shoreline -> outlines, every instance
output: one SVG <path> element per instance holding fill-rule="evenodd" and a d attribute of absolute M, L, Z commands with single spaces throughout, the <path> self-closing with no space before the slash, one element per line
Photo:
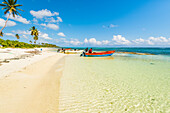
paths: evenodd
<path fill-rule="evenodd" d="M 60 54 L 53 52 L 48 53 L 48 55 L 44 55 L 44 58 L 43 55 L 38 55 L 33 57 L 41 57 L 41 59 L 38 60 L 34 58 L 31 59 L 35 59 L 35 61 L 29 64 L 29 62 L 26 67 L 22 68 L 22 65 L 19 70 L 16 70 L 7 74 L 3 76 L 1 76 L 0 83 L 1 81 L 0 88 L 0 102 L 1 100 L 0 107 L 0 112 L 7 113 L 11 112 L 14 113 L 26 113 L 33 112 L 40 113 L 53 112 L 57 112 L 58 110 L 58 106 L 59 102 L 58 100 L 59 96 L 60 78 L 61 77 L 63 68 L 64 62 L 63 60 L 66 55 Z M 18 60 L 14 62 L 22 62 L 24 61 Z M 9 62 L 10 65 L 14 65 L 13 62 Z M 6 65 L 8 64 L 3 64 L 0 68 L 1 70 L 1 67 Z M 43 54 L 47 54 L 46 52 Z M 7 71 L 9 70 L 5 70 L 3 71 Z M 23 59 L 26 60 L 28 59 Z"/>

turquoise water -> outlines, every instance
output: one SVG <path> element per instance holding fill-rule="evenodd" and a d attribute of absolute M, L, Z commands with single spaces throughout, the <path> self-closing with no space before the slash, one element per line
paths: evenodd
<path fill-rule="evenodd" d="M 118 54 L 114 54 L 114 56 L 105 58 L 85 58 L 77 56 L 72 55 L 65 58 L 65 65 L 63 75 L 61 79 L 60 86 L 59 111 L 62 113 L 109 113 L 123 113 L 125 112 L 130 113 L 134 112 L 135 113 L 141 112 L 150 113 L 169 113 L 170 111 L 170 56 L 156 55 L 152 56 L 148 55 L 132 55 L 124 54 L 126 55 Z"/>
<path fill-rule="evenodd" d="M 170 47 L 168 48 L 169 47 L 165 48 L 159 48 L 158 47 L 156 48 L 157 47 L 153 48 L 149 47 L 151 48 L 143 47 L 144 48 L 140 47 L 113 47 L 115 48 L 111 47 L 92 47 L 94 51 L 105 51 L 116 50 L 116 52 L 132 52 L 143 53 L 147 53 L 159 55 L 169 55 L 170 57 Z M 81 49 L 81 50 L 86 48 L 84 47 L 72 47 L 70 48 L 77 49 Z M 71 47 L 67 47 L 65 48 L 69 48 Z M 90 47 L 89 48 L 90 50 Z"/>

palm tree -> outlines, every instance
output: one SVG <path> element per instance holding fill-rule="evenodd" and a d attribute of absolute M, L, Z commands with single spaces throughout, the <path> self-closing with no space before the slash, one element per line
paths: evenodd
<path fill-rule="evenodd" d="M 17 4 L 16 5 L 17 1 L 18 0 L 3 0 L 2 4 L 0 4 L 0 6 L 1 6 L 5 7 L 1 9 L 4 10 L 5 8 L 6 12 L 5 10 L 4 14 L 10 13 L 9 14 L 5 23 L 4 27 L 0 30 L 0 35 L 2 31 L 5 27 L 6 27 L 7 23 L 8 20 L 11 14 L 12 14 L 15 19 L 15 15 L 20 15 L 21 17 L 21 14 L 16 10 L 24 11 L 22 9 L 16 8 L 23 5 Z"/>
<path fill-rule="evenodd" d="M 31 39 L 29 42 L 32 43 Z"/>
<path fill-rule="evenodd" d="M 38 39 L 38 36 L 34 36 L 34 40 L 35 40 L 34 42 L 35 44 Z"/>
<path fill-rule="evenodd" d="M 3 32 L 1 32 L 0 35 L 0 37 L 3 37 Z"/>
<path fill-rule="evenodd" d="M 15 35 L 17 39 L 20 39 L 20 36 L 17 34 Z"/>
<path fill-rule="evenodd" d="M 36 41 L 34 41 L 35 44 L 38 39 L 39 31 L 34 27 L 36 26 L 34 26 L 30 28 L 31 34 L 31 35 L 35 37 L 32 38 Z"/>

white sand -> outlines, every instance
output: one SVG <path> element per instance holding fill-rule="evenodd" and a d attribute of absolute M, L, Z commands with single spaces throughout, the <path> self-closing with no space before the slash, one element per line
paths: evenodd
<path fill-rule="evenodd" d="M 53 55 L 57 53 L 51 52 L 49 52 L 48 49 L 43 49 L 42 53 L 40 54 L 42 55 L 34 55 L 34 56 L 23 59 L 16 60 L 12 60 L 8 63 L 1 63 L 4 64 L 0 66 L 0 78 L 4 76 L 6 76 L 13 72 L 15 72 L 21 70 L 22 70 L 22 68 L 26 67 L 26 66 L 38 61 Z M 31 53 L 24 53 L 27 51 L 35 51 L 35 49 L 12 49 L 8 48 L 6 49 L 0 49 L 0 61 L 2 61 L 6 59 L 15 58 L 20 56 L 22 55 L 29 54 Z M 36 50 L 38 50 L 37 48 Z"/>
<path fill-rule="evenodd" d="M 63 65 L 64 65 L 61 59 L 65 56 L 64 54 L 60 54 L 53 52 L 49 52 L 45 51 L 41 53 L 43 54 L 34 56 L 32 58 L 20 59 L 22 60 L 11 61 L 10 63 L 4 64 L 0 67 L 0 99 L 0 113 L 57 113 L 58 111 L 58 105 L 60 78 L 62 74 Z"/>

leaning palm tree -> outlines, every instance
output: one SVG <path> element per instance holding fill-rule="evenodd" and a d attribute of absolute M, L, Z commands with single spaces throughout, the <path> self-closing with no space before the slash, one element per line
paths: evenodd
<path fill-rule="evenodd" d="M 5 27 L 6 27 L 7 23 L 8 20 L 11 14 L 12 14 L 15 19 L 15 15 L 20 15 L 21 17 L 21 15 L 17 10 L 23 11 L 23 10 L 18 8 L 18 7 L 23 5 L 17 4 L 16 5 L 17 1 L 17 0 L 3 0 L 2 4 L 0 4 L 0 6 L 1 6 L 5 7 L 1 9 L 4 10 L 5 8 L 6 12 L 5 10 L 4 14 L 10 13 L 9 14 L 6 21 L 4 27 L 0 30 L 0 34 Z"/>
<path fill-rule="evenodd" d="M 34 41 L 35 44 L 38 39 L 39 31 L 34 27 L 36 26 L 34 26 L 30 28 L 31 34 L 31 35 L 35 37 L 32 38 L 36 41 Z"/>
<path fill-rule="evenodd" d="M 1 32 L 0 35 L 0 37 L 3 37 L 3 32 Z"/>
<path fill-rule="evenodd" d="M 20 36 L 17 34 L 15 35 L 17 39 L 20 39 Z"/>

